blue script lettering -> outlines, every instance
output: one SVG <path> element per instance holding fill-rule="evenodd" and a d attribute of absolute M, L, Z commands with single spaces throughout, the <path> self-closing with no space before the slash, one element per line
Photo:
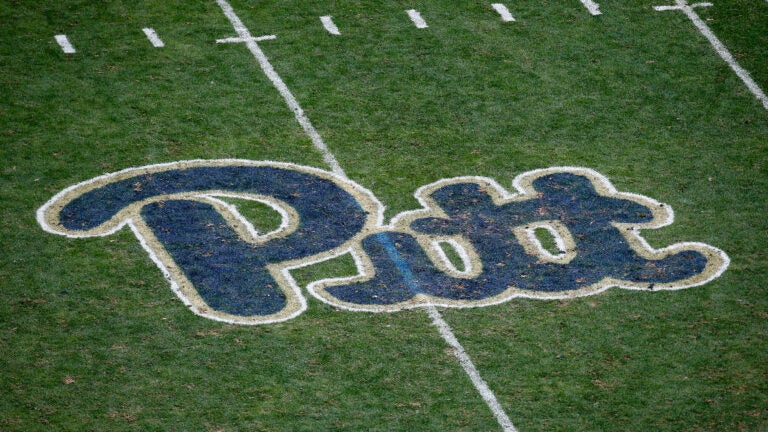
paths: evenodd
<path fill-rule="evenodd" d="M 197 313 L 216 319 L 240 322 L 257 322 L 279 320 L 300 313 L 306 306 L 306 301 L 284 270 L 286 264 L 329 252 L 347 243 L 369 223 L 369 213 L 360 203 L 371 201 L 359 190 L 324 172 L 287 164 L 269 163 L 222 162 L 211 161 L 134 169 L 87 183 L 63 205 L 53 217 L 53 225 L 73 235 L 103 235 L 129 223 L 160 267 L 167 271 L 179 294 Z M 242 218 L 216 197 L 232 197 L 264 202 L 277 209 L 286 208 L 282 230 L 264 238 L 244 232 Z"/>
<path fill-rule="evenodd" d="M 365 238 L 361 244 L 374 263 L 375 275 L 369 280 L 327 288 L 327 292 L 343 302 L 363 304 L 397 304 L 410 301 L 420 294 L 438 303 L 465 302 L 491 299 L 511 290 L 536 295 L 577 293 L 589 287 L 595 287 L 607 280 L 612 284 L 625 284 L 652 289 L 656 286 L 689 279 L 703 273 L 710 259 L 696 248 L 684 249 L 656 258 L 646 258 L 638 252 L 618 224 L 646 224 L 653 221 L 655 211 L 647 205 L 632 200 L 599 195 L 589 177 L 565 172 L 538 177 L 533 183 L 536 192 L 526 199 L 497 203 L 480 184 L 474 182 L 449 184 L 431 192 L 430 198 L 444 213 L 444 217 L 423 217 L 412 220 L 409 227 L 416 235 L 401 232 L 379 233 Z M 440 270 L 427 256 L 415 239 L 418 234 L 441 237 L 464 236 L 476 251 L 483 272 L 476 278 L 453 277 Z M 557 221 L 567 228 L 574 241 L 573 250 L 574 258 L 566 263 L 548 262 L 528 252 L 514 232 L 514 228 L 549 221 Z"/>
<path fill-rule="evenodd" d="M 147 251 L 170 280 L 173 290 L 194 312 L 213 319 L 244 324 L 268 323 L 293 318 L 307 308 L 305 299 L 290 270 L 349 254 L 355 258 L 359 274 L 314 282 L 305 288 L 325 303 L 350 310 L 389 311 L 428 305 L 463 307 L 496 304 L 516 297 L 563 298 L 594 294 L 613 286 L 639 290 L 677 289 L 704 284 L 722 274 L 729 262 L 724 252 L 702 243 L 680 243 L 654 250 L 640 235 L 641 230 L 661 227 L 674 221 L 670 207 L 644 196 L 618 192 L 604 176 L 586 168 L 553 168 L 527 172 L 515 178 L 516 193 L 511 193 L 490 179 L 479 177 L 444 179 L 419 189 L 415 195 L 424 208 L 398 214 L 388 226 L 381 222 L 383 207 L 370 192 L 355 183 L 325 171 L 284 163 L 225 160 L 221 161 L 191 161 L 131 169 L 93 179 L 62 191 L 38 211 L 38 220 L 46 230 L 71 237 L 104 236 L 129 225 Z M 226 203 L 226 197 L 260 201 L 281 214 L 282 227 L 268 234 L 257 233 L 234 205 Z M 552 245 L 544 246 L 536 232 L 552 239 Z M 445 248 L 452 249 L 456 256 L 449 258 Z"/>

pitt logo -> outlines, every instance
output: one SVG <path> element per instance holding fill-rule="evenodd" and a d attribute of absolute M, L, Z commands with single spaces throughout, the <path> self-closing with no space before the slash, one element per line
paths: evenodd
<path fill-rule="evenodd" d="M 345 255 L 353 257 L 358 274 L 314 281 L 305 289 L 323 302 L 345 309 L 360 311 L 392 311 L 421 306 L 470 307 L 497 304 L 518 297 L 552 299 L 591 295 L 613 287 L 640 290 L 673 290 L 704 284 L 719 276 L 730 263 L 725 252 L 702 243 L 685 242 L 654 250 L 641 236 L 641 230 L 661 227 L 673 223 L 672 208 L 645 196 L 616 191 L 607 178 L 587 168 L 560 167 L 524 172 L 513 181 L 516 192 L 512 194 L 489 177 L 461 177 L 441 180 L 418 189 L 415 195 L 424 208 L 399 214 L 388 224 L 383 224 L 383 206 L 368 190 L 347 179 L 319 169 L 271 161 L 223 160 L 198 160 L 134 168 L 92 179 L 63 190 L 38 210 L 38 221 L 46 231 L 71 237 L 106 236 L 128 226 L 169 281 L 173 290 L 196 314 L 216 320 L 244 324 L 263 324 L 291 319 L 306 310 L 307 301 L 290 271 Z M 232 201 L 263 203 L 279 215 L 281 222 L 272 232 L 260 233 Z"/>

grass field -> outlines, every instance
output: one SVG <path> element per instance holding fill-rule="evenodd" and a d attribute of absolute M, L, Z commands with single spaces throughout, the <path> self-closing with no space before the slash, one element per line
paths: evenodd
<path fill-rule="evenodd" d="M 71 238 L 46 232 L 36 218 L 38 210 L 62 190 L 93 178 L 130 168 L 190 160 L 231 159 L 288 163 L 330 171 L 369 191 L 383 205 L 383 223 L 423 205 L 413 196 L 418 188 L 447 178 L 477 176 L 493 179 L 512 193 L 515 176 L 547 167 L 584 167 L 604 175 L 618 191 L 647 196 L 674 209 L 674 224 L 640 232 L 655 249 L 682 242 L 698 242 L 723 250 L 731 260 L 727 270 L 709 282 L 686 289 L 653 292 L 612 288 L 596 295 L 550 300 L 515 298 L 482 308 L 437 308 L 517 431 L 768 431 L 768 197 L 768 110 L 681 10 L 654 10 L 675 2 L 599 0 L 600 15 L 594 15 L 579 1 L 505 3 L 515 20 L 507 22 L 485 1 L 231 1 L 233 10 L 254 37 L 274 35 L 257 43 L 328 149 L 323 153 L 244 42 L 216 43 L 239 35 L 217 1 L 0 1 L 0 392 L 0 431 L 331 431 L 488 431 L 504 429 L 423 307 L 384 313 L 351 311 L 308 293 L 307 285 L 320 279 L 354 275 L 356 262 L 347 254 L 291 272 L 306 301 L 306 310 L 292 318 L 254 326 L 210 320 L 190 311 L 128 227 L 106 236 Z M 768 2 L 761 0 L 719 0 L 693 9 L 762 90 L 768 88 Z M 259 202 L 239 203 L 240 212 L 261 232 L 278 229 L 281 217 Z M 417 29 L 405 10 L 418 10 L 428 27 Z M 141 29 L 152 28 L 165 45 L 156 49 Z M 330 34 L 319 18 L 330 15 L 340 34 Z M 54 36 L 65 35 L 76 52 L 65 53 Z M 543 235 L 544 248 L 557 248 Z"/>

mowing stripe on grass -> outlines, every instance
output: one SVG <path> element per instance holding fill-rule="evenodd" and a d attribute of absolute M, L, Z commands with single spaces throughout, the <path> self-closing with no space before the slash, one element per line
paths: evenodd
<path fill-rule="evenodd" d="M 62 49 L 64 53 L 69 54 L 76 53 L 75 49 L 69 41 L 66 35 L 61 34 L 55 36 L 55 39 Z"/>
<path fill-rule="evenodd" d="M 491 5 L 501 17 L 502 21 L 507 22 L 514 22 L 515 20 L 511 13 L 505 5 L 500 3 L 495 3 Z"/>
<path fill-rule="evenodd" d="M 324 142 L 303 111 L 298 102 L 274 69 L 268 59 L 227 1 L 223 0 L 216 0 L 218 4 L 235 29 L 238 34 L 259 63 L 264 72 L 285 100 L 299 122 L 311 139 L 314 145 L 321 153 L 325 162 L 331 167 L 334 173 L 344 178 L 348 178 L 336 159 Z M 516 432 L 509 418 L 463 348 L 456 338 L 450 327 L 442 318 L 436 307 L 430 305 L 426 310 L 440 334 L 448 345 L 452 347 L 463 368 L 480 394 L 491 410 L 502 428 L 506 432 Z M 419 27 L 418 22 L 413 22 Z M 409 14 L 413 18 L 409 10 Z"/>
<path fill-rule="evenodd" d="M 428 26 L 425 20 L 423 19 L 418 11 L 413 9 L 411 9 L 406 11 L 409 17 L 416 27 L 420 29 L 427 28 Z"/>
<path fill-rule="evenodd" d="M 324 16 L 320 17 L 320 19 L 324 27 L 330 34 L 335 35 L 341 35 L 341 34 L 338 28 L 334 23 L 332 19 L 332 16 L 328 15 L 329 16 Z"/>
<path fill-rule="evenodd" d="M 590 14 L 594 16 L 601 15 L 601 13 L 599 9 L 599 4 L 591 0 L 581 0 L 581 3 L 586 7 Z"/>
<path fill-rule="evenodd" d="M 159 37 L 154 29 L 150 28 L 143 28 L 142 30 L 152 44 L 155 48 L 161 48 L 165 46 L 163 42 Z"/>
<path fill-rule="evenodd" d="M 672 6 L 654 6 L 655 11 L 682 10 L 697 28 L 709 41 L 715 50 L 744 83 L 753 94 L 762 104 L 765 109 L 768 110 L 768 97 L 750 75 L 748 71 L 741 67 L 729 51 L 694 10 L 695 7 L 707 7 L 713 5 L 710 3 L 698 3 L 691 5 L 687 5 L 684 0 L 676 0 L 676 5 Z"/>

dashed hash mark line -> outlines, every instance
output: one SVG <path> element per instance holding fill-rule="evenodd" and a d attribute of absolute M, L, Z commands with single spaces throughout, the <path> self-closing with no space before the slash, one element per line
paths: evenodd
<path fill-rule="evenodd" d="M 329 15 L 320 17 L 321 22 L 328 33 L 335 35 L 341 35 L 340 31 L 333 21 L 332 16 Z"/>
<path fill-rule="evenodd" d="M 601 12 L 599 8 L 599 4 L 591 0 L 581 0 L 581 2 L 589 12 L 591 15 L 596 16 L 601 15 Z"/>
<path fill-rule="evenodd" d="M 495 3 L 491 5 L 496 12 L 500 15 L 502 21 L 507 22 L 514 22 L 515 20 L 513 16 L 505 5 L 500 3 Z"/>
<path fill-rule="evenodd" d="M 69 54 L 77 53 L 75 49 L 68 39 L 65 34 L 55 35 L 55 39 L 59 45 L 62 49 L 64 53 Z"/>
<path fill-rule="evenodd" d="M 342 34 L 337 25 L 335 24 L 331 15 L 320 16 L 320 21 L 325 29 L 329 34 L 338 36 Z M 405 11 L 416 28 L 420 29 L 424 29 L 429 27 L 420 12 L 414 9 L 410 9 Z M 490 5 L 499 15 L 504 22 L 512 22 L 516 21 L 507 6 L 501 3 L 494 3 Z M 153 28 L 143 28 L 142 30 L 148 39 L 155 48 L 161 48 L 166 45 Z M 72 54 L 77 52 L 68 39 L 66 35 L 61 34 L 54 37 L 65 54 Z M 580 0 L 592 15 L 600 15 L 599 5 L 591 0 Z M 234 38 L 217 39 L 216 43 L 245 42 L 241 36 Z M 251 39 L 255 42 L 272 39 L 275 39 L 275 35 L 269 35 Z M 658 6 L 654 8 L 659 11 L 663 10 L 680 9 L 680 6 Z M 698 3 L 691 6 L 694 7 L 702 5 L 711 6 L 711 3 Z"/>
<path fill-rule="evenodd" d="M 161 40 L 155 30 L 151 28 L 143 28 L 142 30 L 152 44 L 156 48 L 161 48 L 165 46 L 164 42 Z"/>
<path fill-rule="evenodd" d="M 416 27 L 416 28 L 420 29 L 429 28 L 426 22 L 421 16 L 420 12 L 414 9 L 411 9 L 406 11 L 406 12 L 413 23 Z"/>

